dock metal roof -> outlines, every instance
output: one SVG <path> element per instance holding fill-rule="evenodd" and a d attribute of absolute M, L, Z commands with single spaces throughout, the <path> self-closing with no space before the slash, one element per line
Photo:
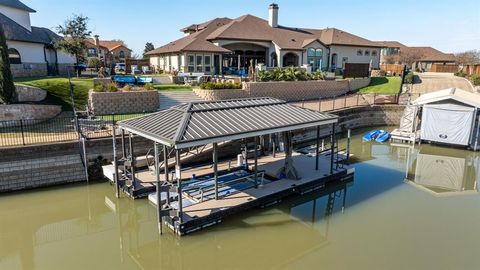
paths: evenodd
<path fill-rule="evenodd" d="M 461 103 L 466 104 L 473 107 L 480 108 L 480 95 L 476 93 L 466 91 L 461 89 L 455 88 L 451 88 L 447 89 L 441 90 L 424 94 L 411 103 L 415 105 L 420 106 L 428 104 L 433 103 L 439 102 L 447 100 L 454 100 Z"/>
<path fill-rule="evenodd" d="M 292 105 L 282 100 L 271 98 L 250 98 L 231 100 L 196 102 L 178 105 L 169 109 L 139 117 L 121 121 L 118 123 L 121 128 L 149 139 L 178 149 L 225 141 L 245 138 L 329 124 L 338 122 L 337 116 L 307 109 Z"/>

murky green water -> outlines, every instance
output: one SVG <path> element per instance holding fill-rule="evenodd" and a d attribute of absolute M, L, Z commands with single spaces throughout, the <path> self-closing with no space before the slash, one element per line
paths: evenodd
<path fill-rule="evenodd" d="M 477 192 L 478 156 L 469 151 L 423 145 L 412 150 L 386 145 L 363 143 L 355 136 L 352 152 L 360 161 L 357 165 L 354 185 L 347 188 L 345 212 L 342 212 L 343 190 L 324 196 L 319 195 L 289 200 L 272 208 L 253 210 L 225 221 L 221 225 L 181 238 L 169 232 L 160 237 L 157 233 L 155 209 L 145 200 L 115 199 L 112 187 L 107 184 L 81 185 L 0 196 L 0 269 L 480 269 L 480 197 Z"/>

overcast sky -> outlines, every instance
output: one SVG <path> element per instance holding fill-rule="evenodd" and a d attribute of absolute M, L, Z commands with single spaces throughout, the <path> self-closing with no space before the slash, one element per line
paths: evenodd
<path fill-rule="evenodd" d="M 431 46 L 445 52 L 456 52 L 474 49 L 480 50 L 480 6 L 477 0 L 437 0 L 433 1 L 415 0 L 389 1 L 385 0 L 343 0 L 339 1 L 301 0 L 276 0 L 279 7 L 279 24 L 287 26 L 315 28 L 335 27 L 371 40 L 395 40 L 411 46 Z M 32 25 L 53 28 L 75 13 L 84 15 L 90 18 L 89 27 L 94 34 L 99 34 L 101 39 L 120 39 L 125 41 L 135 53 L 141 53 L 147 41 L 154 42 L 155 48 L 181 37 L 180 29 L 185 26 L 219 17 L 235 18 L 247 13 L 267 19 L 268 15 L 268 5 L 273 1 L 259 0 L 182 0 L 178 1 L 162 0 L 21 0 L 26 4 L 38 12 L 31 15 Z"/>

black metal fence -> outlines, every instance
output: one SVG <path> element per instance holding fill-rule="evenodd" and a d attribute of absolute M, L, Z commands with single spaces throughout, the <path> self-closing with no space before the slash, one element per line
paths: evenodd
<path fill-rule="evenodd" d="M 61 116 L 50 119 L 42 120 L 22 120 L 0 121 L 0 147 L 9 147 L 27 145 L 78 140 L 81 136 L 86 139 L 102 138 L 112 136 L 112 129 L 117 121 L 123 120 L 144 115 L 145 114 L 118 114 L 90 117 L 80 117 L 76 118 L 72 116 Z"/>
<path fill-rule="evenodd" d="M 316 100 L 307 100 L 296 102 L 296 105 L 306 108 L 323 112 L 355 107 L 364 106 L 379 105 L 394 104 L 398 104 L 401 97 L 399 94 L 395 95 L 384 95 L 372 93 L 373 94 L 348 94 L 326 98 L 320 98 Z"/>

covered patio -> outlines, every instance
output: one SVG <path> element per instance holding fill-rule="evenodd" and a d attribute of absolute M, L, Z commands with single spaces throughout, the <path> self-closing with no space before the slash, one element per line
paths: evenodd
<path fill-rule="evenodd" d="M 338 165 L 338 155 L 335 143 L 335 132 L 336 116 L 290 105 L 281 100 L 269 98 L 253 98 L 247 99 L 192 103 L 179 105 L 170 109 L 137 118 L 120 121 L 119 126 L 122 133 L 128 132 L 130 153 L 134 153 L 132 138 L 138 136 L 152 140 L 154 145 L 154 158 L 153 173 L 137 171 L 136 156 L 128 155 L 121 161 L 114 160 L 115 171 L 114 176 L 118 197 L 121 190 L 128 186 L 135 188 L 143 186 L 138 183 L 154 182 L 157 190 L 149 195 L 149 200 L 157 206 L 160 233 L 163 221 L 179 235 L 186 234 L 220 222 L 223 218 L 239 211 L 254 207 L 267 205 L 277 202 L 287 195 L 307 193 L 322 188 L 326 181 L 352 179 L 354 171 Z M 292 130 L 315 128 L 317 136 L 315 153 L 304 155 L 293 151 Z M 181 155 L 190 152 L 196 147 L 211 147 L 212 163 L 201 166 L 183 168 Z M 233 157 L 219 161 L 219 144 L 232 143 L 242 141 L 242 146 L 236 161 Z M 321 154 L 320 147 L 320 130 L 321 126 L 331 129 L 331 148 Z M 121 149 L 126 150 L 125 138 Z M 174 172 L 169 171 L 174 163 Z"/>

